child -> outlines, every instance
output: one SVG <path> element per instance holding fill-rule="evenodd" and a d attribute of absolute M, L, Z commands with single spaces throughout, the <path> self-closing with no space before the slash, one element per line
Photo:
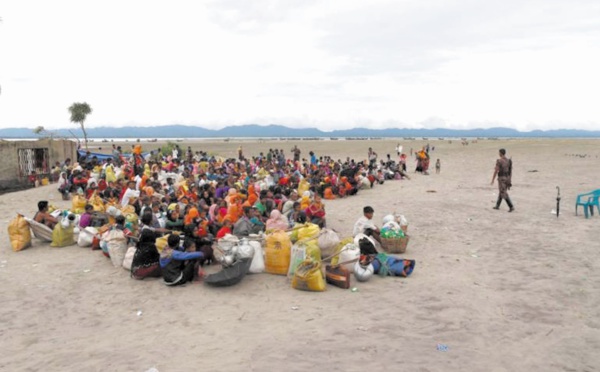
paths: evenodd
<path fill-rule="evenodd" d="M 441 169 L 441 163 L 439 157 L 436 162 L 435 168 L 436 170 L 436 174 L 439 174 Z"/>
<path fill-rule="evenodd" d="M 31 171 L 30 175 L 28 177 L 28 182 L 29 182 L 31 187 L 37 187 L 38 185 L 38 181 L 36 171 Z"/>
<path fill-rule="evenodd" d="M 227 234 L 232 234 L 231 225 L 232 227 L 231 219 L 227 217 L 223 220 L 223 225 L 219 230 L 216 235 L 216 239 L 218 240 L 225 236 Z"/>
<path fill-rule="evenodd" d="M 198 260 L 204 257 L 203 253 L 199 252 L 195 252 L 195 242 L 191 239 L 186 239 L 184 243 L 185 252 L 179 251 L 180 236 L 171 233 L 168 238 L 168 245 L 162 251 L 160 255 L 160 264 L 163 277 L 165 284 L 169 286 L 174 286 L 183 284 L 189 281 L 193 280 Z"/>
<path fill-rule="evenodd" d="M 59 177 L 58 184 L 59 186 L 58 190 L 61 194 L 63 200 L 69 200 L 70 198 L 69 193 L 70 189 L 70 185 L 69 181 L 67 177 L 67 173 L 65 172 L 61 172 Z"/>

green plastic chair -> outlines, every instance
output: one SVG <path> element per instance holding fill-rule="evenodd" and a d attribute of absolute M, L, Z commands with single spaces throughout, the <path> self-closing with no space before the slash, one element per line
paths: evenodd
<path fill-rule="evenodd" d="M 600 215 L 600 188 L 591 192 L 577 195 L 576 204 L 576 216 L 577 214 L 579 205 L 583 207 L 584 211 L 585 218 L 589 218 L 589 212 L 593 216 L 594 205 L 597 209 Z"/>

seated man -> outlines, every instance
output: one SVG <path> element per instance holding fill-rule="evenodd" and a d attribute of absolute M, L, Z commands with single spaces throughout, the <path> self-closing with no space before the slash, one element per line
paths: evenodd
<path fill-rule="evenodd" d="M 255 208 L 249 207 L 243 207 L 244 214 L 235 224 L 233 230 L 233 234 L 239 237 L 243 237 L 248 236 L 251 234 L 256 234 L 263 230 L 264 226 L 263 224 L 255 223 L 258 222 L 256 219 L 253 221 L 256 212 Z"/>
<path fill-rule="evenodd" d="M 48 213 L 48 201 L 38 201 L 38 211 L 34 216 L 33 220 L 39 223 L 44 224 L 50 228 L 53 229 L 58 222 L 58 220 Z"/>
<path fill-rule="evenodd" d="M 353 233 L 353 237 L 361 233 L 374 238 L 377 242 L 381 243 L 379 230 L 372 220 L 374 214 L 374 210 L 371 206 L 367 206 L 363 208 L 363 216 L 358 219 L 354 226 Z"/>

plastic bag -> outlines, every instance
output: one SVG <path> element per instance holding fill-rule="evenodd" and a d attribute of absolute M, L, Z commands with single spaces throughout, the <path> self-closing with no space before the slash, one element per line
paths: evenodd
<path fill-rule="evenodd" d="M 306 245 L 297 243 L 292 246 L 291 250 L 290 263 L 288 270 L 287 276 L 291 279 L 295 273 L 296 269 L 306 258 Z"/>
<path fill-rule="evenodd" d="M 286 275 L 289 269 L 291 250 L 291 242 L 289 236 L 284 231 L 278 230 L 267 236 L 265 250 L 265 271 L 272 274 L 281 275 Z"/>
<path fill-rule="evenodd" d="M 73 245 L 75 244 L 74 235 L 74 227 L 70 224 L 67 228 L 63 227 L 61 223 L 57 223 L 54 228 L 52 234 L 52 238 L 51 247 L 63 247 Z"/>
<path fill-rule="evenodd" d="M 340 239 L 335 231 L 325 228 L 321 230 L 317 241 L 323 257 L 325 258 L 329 257 L 335 253 L 335 249 L 339 243 Z"/>
<path fill-rule="evenodd" d="M 318 243 L 316 239 L 309 239 L 311 240 L 301 241 L 297 242 L 306 246 L 306 257 L 311 259 L 315 261 L 321 261 L 321 251 L 318 245 Z"/>
<path fill-rule="evenodd" d="M 137 249 L 135 246 L 130 246 L 127 250 L 124 257 L 122 267 L 126 270 L 131 270 L 133 259 L 134 256 Z"/>
<path fill-rule="evenodd" d="M 318 237 L 320 230 L 319 226 L 315 224 L 308 222 L 298 229 L 298 235 L 297 237 L 298 241 L 308 239 L 314 238 Z"/>
<path fill-rule="evenodd" d="M 17 216 L 9 223 L 8 228 L 8 233 L 12 248 L 16 252 L 22 250 L 31 246 L 31 240 L 32 242 L 30 227 L 28 223 L 23 215 L 17 214 Z"/>
<path fill-rule="evenodd" d="M 94 237 L 98 232 L 97 228 L 91 227 L 87 227 L 80 231 L 77 241 L 77 245 L 81 247 L 91 247 Z"/>
<path fill-rule="evenodd" d="M 224 254 L 226 254 L 235 246 L 239 243 L 239 239 L 236 235 L 226 234 L 225 236 L 218 240 L 217 244 L 217 248 L 214 253 L 218 262 L 222 258 Z"/>
<path fill-rule="evenodd" d="M 354 273 L 354 262 L 360 258 L 360 249 L 357 245 L 353 243 L 349 243 L 344 246 L 341 251 L 338 257 L 338 261 L 336 263 L 342 264 L 343 267 L 347 269 L 350 273 Z"/>
<path fill-rule="evenodd" d="M 124 259 L 127 248 L 127 239 L 122 231 L 115 228 L 110 230 L 103 239 L 106 241 L 108 253 L 112 262 L 115 267 L 122 267 Z"/>
<path fill-rule="evenodd" d="M 237 248 L 237 254 L 239 258 L 253 258 L 254 254 L 254 246 L 250 245 L 248 240 L 244 238 L 242 239 L 241 239 L 240 243 Z"/>
<path fill-rule="evenodd" d="M 292 287 L 299 290 L 314 291 L 325 291 L 326 288 L 325 281 L 321 268 L 321 264 L 319 261 L 305 260 L 297 267 L 292 280 Z"/>
<path fill-rule="evenodd" d="M 254 249 L 254 253 L 251 265 L 249 269 L 249 273 L 257 274 L 265 271 L 265 262 L 263 254 L 263 250 L 261 244 L 255 241 L 250 241 L 249 243 Z"/>
<path fill-rule="evenodd" d="M 348 244 L 353 243 L 354 239 L 351 237 L 347 237 L 339 242 L 335 249 L 334 256 L 331 260 L 331 264 L 333 265 L 337 265 L 339 261 L 340 262 L 341 262 L 339 259 L 339 255 L 343 248 Z"/>

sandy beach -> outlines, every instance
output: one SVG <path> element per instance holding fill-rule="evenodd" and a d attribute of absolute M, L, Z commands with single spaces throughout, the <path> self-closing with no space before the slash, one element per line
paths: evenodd
<path fill-rule="evenodd" d="M 438 157 L 441 161 L 441 174 L 414 174 L 414 161 L 408 163 L 411 180 L 390 181 L 352 197 L 326 202 L 328 225 L 344 237 L 350 236 L 354 222 L 361 216 L 363 206 L 372 205 L 378 225 L 385 214 L 397 212 L 407 217 L 411 239 L 404 257 L 417 260 L 415 271 L 409 278 L 375 277 L 366 283 L 355 282 L 357 293 L 329 286 L 323 294 L 293 290 L 285 277 L 266 274 L 248 275 L 239 285 L 228 288 L 211 288 L 199 283 L 169 289 L 159 280 L 134 281 L 124 269 L 114 268 L 100 252 L 78 247 L 54 248 L 34 238 L 33 247 L 16 253 L 11 250 L 6 227 L 17 212 L 33 217 L 38 200 L 46 199 L 58 207 L 70 207 L 70 201 L 61 201 L 55 184 L 0 196 L 3 227 L 0 232 L 0 295 L 0 371 L 146 371 L 153 366 L 160 371 L 356 371 L 361 370 L 424 371 L 599 371 L 600 363 L 600 216 L 575 216 L 575 195 L 600 188 L 600 140 L 539 139 L 535 140 L 480 140 L 465 147 L 458 141 L 433 141 L 432 167 Z M 393 154 L 397 140 L 371 141 L 320 141 L 242 142 L 246 155 L 278 147 L 288 152 L 296 142 L 306 157 L 309 151 L 338 158 L 365 159 L 369 145 L 380 155 Z M 517 211 L 508 214 L 506 204 L 493 211 L 498 189 L 490 183 L 499 148 L 505 148 L 514 165 L 511 195 Z M 179 142 L 182 150 L 188 147 L 227 157 L 235 156 L 239 141 Z M 406 153 L 424 146 L 428 141 L 400 141 Z M 562 199 L 559 218 L 551 212 L 556 209 L 556 186 L 560 187 Z M 142 143 L 145 151 L 158 147 L 159 143 Z M 111 143 L 93 143 L 91 150 Z"/>

